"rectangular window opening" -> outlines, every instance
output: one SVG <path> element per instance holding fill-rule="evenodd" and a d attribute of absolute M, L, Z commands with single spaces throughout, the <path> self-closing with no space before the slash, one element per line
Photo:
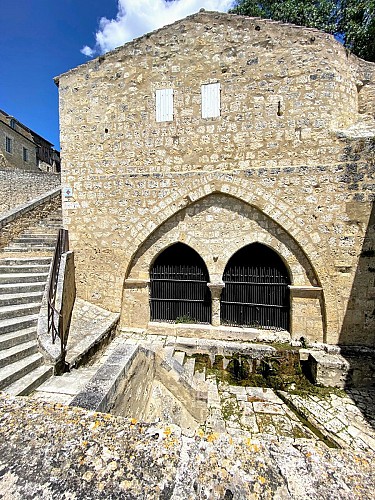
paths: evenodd
<path fill-rule="evenodd" d="M 6 152 L 11 154 L 13 152 L 13 148 L 12 139 L 8 137 L 6 137 Z"/>
<path fill-rule="evenodd" d="M 23 161 L 28 162 L 29 157 L 29 153 L 27 148 L 23 147 Z"/>
<path fill-rule="evenodd" d="M 221 113 L 220 91 L 221 91 L 219 82 L 211 84 L 205 84 L 201 86 L 201 100 L 202 114 L 202 118 L 210 118 L 219 117 Z"/>

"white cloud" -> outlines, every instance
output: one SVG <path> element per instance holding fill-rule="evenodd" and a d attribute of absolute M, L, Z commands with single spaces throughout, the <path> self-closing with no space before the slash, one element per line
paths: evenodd
<path fill-rule="evenodd" d="M 84 46 L 81 50 L 81 53 L 89 57 L 92 57 L 95 53 L 95 51 L 89 47 L 88 46 Z"/>
<path fill-rule="evenodd" d="M 118 0 L 118 11 L 116 19 L 101 18 L 96 36 L 96 45 L 92 48 L 86 46 L 81 49 L 82 53 L 89 57 L 107 52 L 137 37 L 171 23 L 186 16 L 197 12 L 202 8 L 213 11 L 222 11 L 226 12 L 233 4 L 233 0 L 122 0 Z"/>

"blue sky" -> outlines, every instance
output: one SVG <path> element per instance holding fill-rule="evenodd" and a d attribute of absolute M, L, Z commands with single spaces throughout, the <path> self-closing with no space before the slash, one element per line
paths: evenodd
<path fill-rule="evenodd" d="M 58 92 L 53 77 L 86 61 L 87 57 L 80 52 L 81 47 L 93 39 L 100 16 L 114 17 L 117 11 L 116 1 L 90 0 L 0 0 L 0 108 L 12 115 L 50 141 L 59 149 L 58 124 Z"/>
<path fill-rule="evenodd" d="M 134 37 L 197 11 L 203 6 L 208 10 L 226 10 L 232 4 L 230 0 L 59 0 L 0 0 L 0 108 L 17 119 L 54 144 L 59 150 L 58 107 L 58 90 L 53 81 L 54 77 L 86 61 L 100 53 L 110 50 Z"/>

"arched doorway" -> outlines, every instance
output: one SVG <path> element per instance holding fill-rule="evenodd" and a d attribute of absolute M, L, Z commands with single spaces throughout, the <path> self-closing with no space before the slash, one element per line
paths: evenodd
<path fill-rule="evenodd" d="M 165 250 L 157 257 L 150 271 L 150 305 L 151 321 L 183 322 L 200 323 L 211 323 L 211 295 L 207 284 L 209 280 L 208 270 L 203 260 L 197 252 L 183 243 L 176 243 Z"/>
<path fill-rule="evenodd" d="M 290 282 L 289 273 L 284 263 L 278 254 L 268 247 L 259 243 L 253 243 L 237 251 L 228 262 L 224 271 L 223 278 L 225 285 L 221 295 L 221 323 L 234 326 L 238 325 L 261 328 L 289 330 L 290 303 L 288 286 Z"/>

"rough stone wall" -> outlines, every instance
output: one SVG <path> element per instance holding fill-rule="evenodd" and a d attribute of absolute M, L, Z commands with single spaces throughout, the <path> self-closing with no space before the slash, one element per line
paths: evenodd
<path fill-rule="evenodd" d="M 26 172 L 19 169 L 0 169 L 0 184 L 1 188 L 0 207 L 0 216 L 11 210 L 19 206 L 31 201 L 47 192 L 59 187 L 60 185 L 60 175 L 56 174 L 50 174 L 39 172 Z"/>
<path fill-rule="evenodd" d="M 132 363 L 124 378 L 118 382 L 118 386 L 116 389 L 116 397 L 107 410 L 116 415 L 126 416 L 131 418 L 143 416 L 151 392 L 153 379 L 155 374 L 155 363 L 153 354 L 146 350 L 138 350 Z"/>
<path fill-rule="evenodd" d="M 77 269 L 77 291 L 81 297 L 115 311 L 122 309 L 122 324 L 132 326 L 129 315 L 137 318 L 138 326 L 147 326 L 148 290 L 147 277 L 151 260 L 163 247 L 177 241 L 190 242 L 200 252 L 214 277 L 218 278 L 229 254 L 248 242 L 261 241 L 279 251 L 291 270 L 292 284 L 298 288 L 292 301 L 292 335 L 333 342 L 374 344 L 374 297 L 371 264 L 358 273 L 361 252 L 373 245 L 373 236 L 368 226 L 373 202 L 374 149 L 373 128 L 363 138 L 347 133 L 361 121 L 370 119 L 371 102 L 366 108 L 358 99 L 358 87 L 370 89 L 370 84 L 357 87 L 359 79 L 372 74 L 374 66 L 347 55 L 346 50 L 329 35 L 313 30 L 255 19 L 212 13 L 199 13 L 130 43 L 60 77 L 61 144 L 64 163 L 63 186 L 73 188 L 73 195 L 63 202 L 64 223 L 69 228 Z M 201 84 L 221 82 L 221 114 L 218 118 L 201 119 Z M 155 119 L 155 89 L 174 88 L 174 121 L 157 123 Z"/>

